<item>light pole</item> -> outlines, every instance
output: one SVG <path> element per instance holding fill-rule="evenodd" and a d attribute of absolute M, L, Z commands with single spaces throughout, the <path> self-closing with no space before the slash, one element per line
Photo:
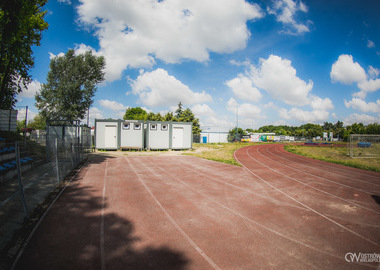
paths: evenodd
<path fill-rule="evenodd" d="M 237 142 L 238 130 L 238 103 L 237 106 L 237 119 L 236 130 L 235 139 Z"/>

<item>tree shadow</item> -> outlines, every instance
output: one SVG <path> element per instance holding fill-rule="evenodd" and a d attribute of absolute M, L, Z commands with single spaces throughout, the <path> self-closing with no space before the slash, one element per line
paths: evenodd
<path fill-rule="evenodd" d="M 102 262 L 109 269 L 185 269 L 190 260 L 182 253 L 167 246 L 150 246 L 137 249 L 136 244 L 141 240 L 134 235 L 135 228 L 132 222 L 113 213 L 105 214 L 102 224 L 102 209 L 103 201 L 99 189 L 81 184 L 80 177 L 77 176 L 57 201 L 37 230 L 26 247 L 20 259 L 16 265 L 15 269 L 102 269 Z M 90 164 L 104 162 L 108 157 L 101 156 L 91 159 Z M 102 235 L 102 226 L 104 226 L 104 235 Z M 102 243 L 104 243 L 104 252 L 102 252 Z M 105 210 L 108 204 L 105 203 Z"/>
<path fill-rule="evenodd" d="M 376 203 L 380 205 L 380 197 L 376 195 L 371 195 L 371 196 L 375 201 Z"/>

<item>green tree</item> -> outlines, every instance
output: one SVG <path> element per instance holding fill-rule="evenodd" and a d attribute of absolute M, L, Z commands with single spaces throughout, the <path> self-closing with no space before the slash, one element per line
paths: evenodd
<path fill-rule="evenodd" d="M 181 119 L 179 118 L 181 117 L 183 112 L 182 104 L 183 103 L 179 102 L 177 110 L 175 112 L 175 116 L 177 119 Z"/>
<path fill-rule="evenodd" d="M 30 69 L 34 66 L 34 58 L 32 55 L 32 46 L 39 46 L 42 38 L 42 32 L 48 28 L 48 23 L 43 20 L 47 11 L 42 11 L 43 6 L 46 4 L 47 0 L 6 0 L 0 2 L 0 109 L 9 109 L 13 108 L 17 101 L 17 94 L 21 92 L 23 87 L 26 87 L 31 81 L 31 76 L 28 74 Z"/>
<path fill-rule="evenodd" d="M 199 135 L 202 130 L 200 128 L 199 119 L 195 117 L 194 113 L 190 110 L 192 109 L 187 108 L 182 112 L 180 117 L 178 119 L 179 122 L 193 122 L 192 131 L 194 135 Z"/>
<path fill-rule="evenodd" d="M 243 136 L 241 135 L 246 135 L 245 131 L 241 128 L 237 128 L 237 130 L 236 127 L 232 129 L 229 132 L 229 138 L 233 139 L 232 140 L 236 138 L 236 131 L 237 131 L 238 138 L 239 137 Z"/>
<path fill-rule="evenodd" d="M 365 132 L 365 128 L 363 124 L 361 123 L 355 123 L 350 126 L 347 126 L 346 128 L 350 133 L 351 134 L 364 134 Z"/>
<path fill-rule="evenodd" d="M 25 130 L 25 121 L 27 120 L 23 119 L 25 120 L 17 120 L 17 128 L 16 126 L 17 133 L 23 132 L 22 131 L 24 128 Z"/>
<path fill-rule="evenodd" d="M 380 134 L 380 125 L 376 123 L 372 123 L 372 124 L 367 125 L 366 129 L 366 133 L 369 134 Z"/>
<path fill-rule="evenodd" d="M 178 121 L 178 119 L 174 117 L 173 112 L 168 112 L 164 117 L 164 121 L 174 121 L 172 122 Z"/>
<path fill-rule="evenodd" d="M 334 127 L 334 125 L 332 123 L 328 122 L 324 122 L 324 124 L 322 128 L 324 129 L 322 130 L 329 132 L 327 131 L 332 131 Z"/>
<path fill-rule="evenodd" d="M 123 118 L 125 120 L 146 120 L 148 115 L 146 111 L 140 107 L 135 107 L 133 108 L 129 108 L 127 109 Z"/>
<path fill-rule="evenodd" d="M 35 130 L 45 130 L 46 128 L 46 120 L 41 114 L 37 114 L 31 122 L 29 122 L 27 127 L 32 129 Z"/>
<path fill-rule="evenodd" d="M 56 57 L 51 60 L 50 67 L 47 77 L 47 83 L 42 85 L 40 93 L 36 95 L 36 107 L 39 109 L 42 116 L 47 119 L 68 120 L 83 119 L 87 111 L 93 102 L 93 97 L 96 91 L 96 85 L 104 80 L 104 74 L 103 70 L 105 66 L 105 62 L 104 57 L 93 55 L 91 51 L 78 55 L 71 49 L 64 56 Z"/>
<path fill-rule="evenodd" d="M 148 114 L 146 120 L 151 121 L 164 121 L 164 119 L 161 115 L 160 113 L 155 114 L 155 113 L 152 112 Z"/>

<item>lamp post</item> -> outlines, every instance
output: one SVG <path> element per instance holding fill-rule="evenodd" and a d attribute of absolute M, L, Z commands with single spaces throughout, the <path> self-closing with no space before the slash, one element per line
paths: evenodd
<path fill-rule="evenodd" d="M 236 130 L 235 139 L 237 142 L 238 130 L 238 103 L 237 106 L 237 119 Z"/>

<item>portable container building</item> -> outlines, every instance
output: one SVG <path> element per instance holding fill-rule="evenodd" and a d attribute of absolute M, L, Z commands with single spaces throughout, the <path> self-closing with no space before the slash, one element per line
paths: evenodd
<path fill-rule="evenodd" d="M 172 122 L 171 125 L 171 149 L 177 150 L 184 149 L 191 149 L 192 147 L 193 138 L 192 133 L 192 123 L 190 122 Z"/>
<path fill-rule="evenodd" d="M 144 149 L 144 123 L 143 121 L 133 120 L 126 120 L 124 121 L 120 120 L 120 126 L 121 124 L 120 133 L 120 148 L 125 149 L 136 149 L 140 150 Z"/>
<path fill-rule="evenodd" d="M 96 119 L 95 120 L 95 149 L 117 150 L 120 146 L 120 120 Z"/>
<path fill-rule="evenodd" d="M 228 132 L 201 132 L 201 138 L 200 142 L 203 143 L 228 143 Z"/>
<path fill-rule="evenodd" d="M 149 150 L 163 150 L 170 149 L 170 143 L 171 133 L 170 122 L 147 121 L 145 124 L 145 148 Z"/>

